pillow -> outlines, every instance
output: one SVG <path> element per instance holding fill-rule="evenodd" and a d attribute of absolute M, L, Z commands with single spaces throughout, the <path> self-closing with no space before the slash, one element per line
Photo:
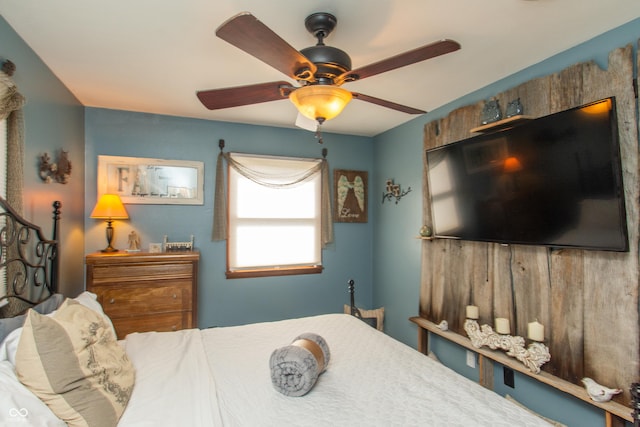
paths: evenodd
<path fill-rule="evenodd" d="M 0 341 L 2 341 L 14 330 L 23 326 L 26 316 L 25 314 L 7 318 L 0 319 Z M 64 296 L 61 294 L 52 294 L 49 298 L 33 307 L 34 310 L 41 314 L 49 314 L 58 308 L 64 300 Z"/>
<path fill-rule="evenodd" d="M 77 302 L 68 298 L 53 316 L 43 316 L 32 310 L 28 311 L 17 351 L 15 368 L 19 380 L 31 391 L 47 404 L 54 414 L 72 426 L 115 426 L 127 405 L 133 389 L 135 372 L 123 348 L 117 343 L 114 333 L 101 315 Z"/>
<path fill-rule="evenodd" d="M 79 302 L 83 305 L 93 310 L 103 316 L 104 320 L 113 332 L 114 336 L 117 336 L 116 332 L 111 320 L 105 313 L 101 305 L 97 300 L 97 295 L 87 291 L 85 291 L 73 299 Z"/>
<path fill-rule="evenodd" d="M 16 376 L 13 365 L 7 361 L 0 361 L 0 425 L 5 426 L 21 426 L 66 427 L 66 423 L 61 420 L 36 396 L 22 384 L 21 384 Z"/>
<path fill-rule="evenodd" d="M 4 360 L 8 360 L 15 366 L 15 355 L 22 330 L 23 320 L 18 328 L 9 333 L 5 339 L 0 342 L 0 361 Z M 116 335 L 115 329 L 109 317 L 104 312 L 95 294 L 85 291 L 75 298 L 73 299 L 84 306 L 89 308 L 101 315 L 109 327 L 113 332 Z M 55 314 L 55 310 L 49 312 L 47 311 L 41 312 L 41 314 L 51 315 Z M 60 294 L 55 294 L 60 296 L 56 298 L 63 299 L 64 297 Z M 61 305 L 57 304 L 56 309 Z M 22 316 L 26 319 L 26 314 Z"/>
<path fill-rule="evenodd" d="M 8 361 L 15 366 L 15 356 L 22 331 L 22 326 L 12 331 L 4 340 L 0 345 L 0 361 Z"/>
<path fill-rule="evenodd" d="M 26 316 L 24 315 L 19 315 L 14 317 L 8 318 L 4 318 L 0 319 L 0 342 L 5 340 L 8 335 L 13 331 L 21 327 L 24 323 Z"/>

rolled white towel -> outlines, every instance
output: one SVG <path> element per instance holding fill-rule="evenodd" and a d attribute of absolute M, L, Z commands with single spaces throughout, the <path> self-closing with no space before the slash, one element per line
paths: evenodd
<path fill-rule="evenodd" d="M 291 345 L 275 349 L 270 358 L 270 367 L 272 383 L 275 389 L 284 395 L 297 397 L 305 395 L 313 388 L 319 375 L 325 371 L 330 359 L 330 350 L 325 340 L 319 335 L 312 333 L 304 333 L 295 338 Z"/>

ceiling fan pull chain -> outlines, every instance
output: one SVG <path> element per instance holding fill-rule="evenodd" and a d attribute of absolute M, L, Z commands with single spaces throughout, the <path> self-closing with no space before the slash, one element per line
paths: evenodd
<path fill-rule="evenodd" d="M 321 131 L 321 127 L 319 124 L 318 126 L 315 133 L 315 137 L 318 141 L 319 144 L 323 144 L 323 140 Z"/>

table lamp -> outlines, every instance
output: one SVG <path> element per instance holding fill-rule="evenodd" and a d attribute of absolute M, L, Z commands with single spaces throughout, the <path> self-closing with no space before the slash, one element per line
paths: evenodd
<path fill-rule="evenodd" d="M 129 217 L 127 212 L 119 196 L 112 194 L 104 194 L 99 199 L 90 216 L 91 218 L 100 219 L 105 219 L 107 222 L 106 235 L 108 246 L 101 252 L 111 253 L 119 251 L 112 246 L 113 234 L 112 223 L 114 219 L 128 219 Z"/>

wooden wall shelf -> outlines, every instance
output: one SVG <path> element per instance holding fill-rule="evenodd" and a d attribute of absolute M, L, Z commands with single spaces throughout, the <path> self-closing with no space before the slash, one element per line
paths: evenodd
<path fill-rule="evenodd" d="M 472 345 L 470 339 L 451 331 L 443 331 L 434 323 L 422 317 L 416 316 L 408 319 L 419 327 L 418 350 L 428 355 L 428 332 L 433 333 L 478 354 L 481 372 L 480 379 L 480 384 L 489 389 L 493 389 L 493 374 L 487 372 L 487 365 L 482 358 L 486 358 L 499 363 L 521 373 L 597 407 L 605 411 L 607 426 L 613 425 L 612 415 L 621 419 L 633 423 L 632 409 L 614 401 L 601 403 L 591 400 L 584 388 L 543 371 L 538 374 L 533 373 L 524 365 L 515 359 L 508 356 L 503 351 L 493 350 L 485 347 L 477 348 Z"/>
<path fill-rule="evenodd" d="M 473 128 L 470 131 L 470 133 L 485 133 L 485 132 L 501 130 L 508 128 L 513 127 L 526 121 L 532 120 L 535 118 L 531 116 L 521 115 L 516 115 L 508 118 L 484 125 Z"/>

